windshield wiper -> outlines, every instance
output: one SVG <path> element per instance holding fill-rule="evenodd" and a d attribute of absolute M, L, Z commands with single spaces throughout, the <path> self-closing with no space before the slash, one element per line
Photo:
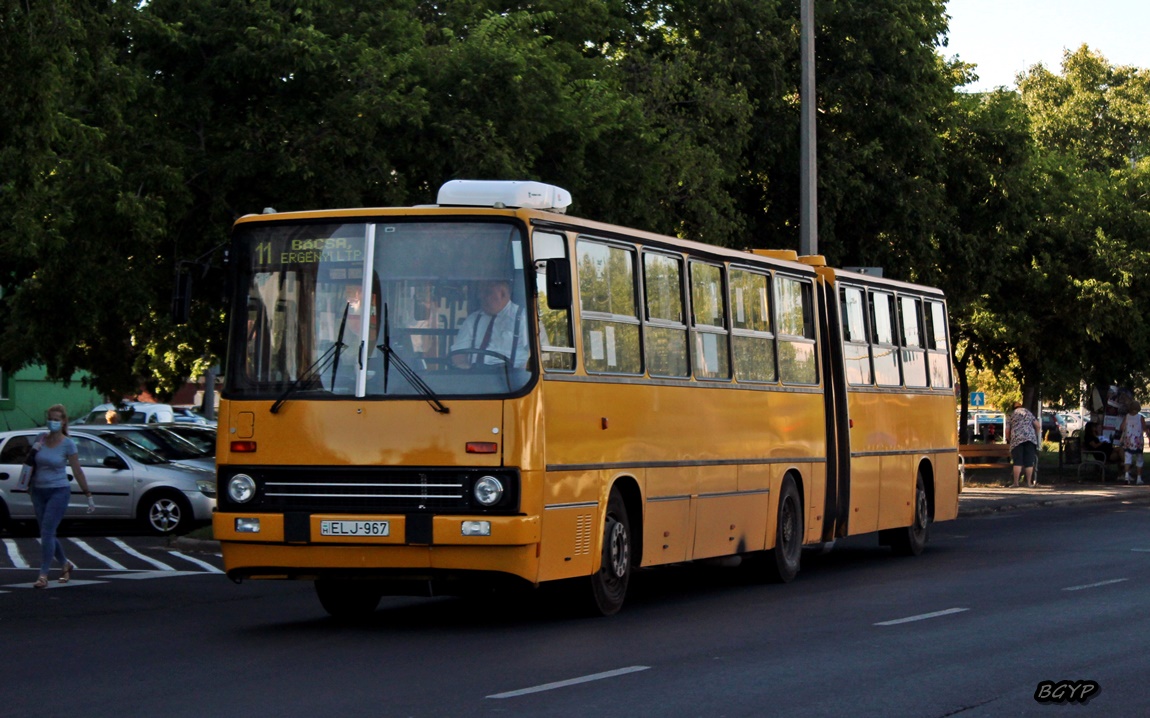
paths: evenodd
<path fill-rule="evenodd" d="M 391 346 L 387 303 L 383 304 L 383 343 L 377 346 L 383 353 L 384 366 L 383 379 L 383 388 L 386 395 L 390 365 L 393 361 L 398 371 L 423 397 L 437 413 L 449 413 L 450 409 L 441 402 L 436 394 L 426 383 L 398 354 Z"/>
<path fill-rule="evenodd" d="M 329 365 L 338 365 L 339 355 L 344 347 L 343 340 L 350 306 L 350 302 L 346 302 L 338 334 L 335 343 L 321 354 L 317 359 L 294 380 L 271 407 L 270 412 L 274 414 L 278 412 L 289 396 L 299 389 L 305 381 L 309 383 L 321 375 Z M 333 387 L 336 371 L 333 367 L 332 378 Z"/>

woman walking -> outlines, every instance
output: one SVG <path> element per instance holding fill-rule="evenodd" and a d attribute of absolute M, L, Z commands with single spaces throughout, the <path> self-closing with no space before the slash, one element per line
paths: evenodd
<path fill-rule="evenodd" d="M 33 478 L 29 491 L 40 529 L 42 559 L 38 580 L 32 585 L 36 588 L 46 588 L 53 558 L 63 567 L 58 582 L 67 583 L 75 566 L 65 555 L 62 544 L 57 540 L 56 533 L 70 502 L 71 492 L 67 470 L 69 466 L 79 486 L 88 498 L 89 514 L 94 510 L 92 495 L 79 462 L 76 443 L 68 434 L 68 420 L 65 406 L 56 404 L 46 411 L 48 432 L 37 438 Z"/>

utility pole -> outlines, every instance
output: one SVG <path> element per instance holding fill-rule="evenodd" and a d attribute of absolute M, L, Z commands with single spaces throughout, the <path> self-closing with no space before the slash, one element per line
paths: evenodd
<path fill-rule="evenodd" d="M 800 174 L 800 255 L 818 254 L 817 197 L 817 164 L 815 115 L 816 111 L 814 34 L 814 0 L 800 0 L 801 42 L 801 113 Z"/>

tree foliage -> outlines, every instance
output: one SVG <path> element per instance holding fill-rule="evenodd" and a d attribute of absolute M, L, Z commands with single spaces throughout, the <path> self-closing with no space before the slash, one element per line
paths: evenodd
<path fill-rule="evenodd" d="M 0 0 L 0 72 L 37 81 L 0 85 L 0 366 L 10 369 L 41 361 L 56 378 L 84 368 L 105 394 L 133 392 L 143 381 L 162 395 L 219 360 L 225 331 L 219 251 L 236 216 L 278 209 L 429 203 L 442 182 L 452 178 L 539 179 L 571 189 L 578 214 L 733 247 L 798 248 L 799 7 L 783 0 L 540 0 L 524 1 L 330 0 L 154 0 L 139 5 L 100 0 Z M 957 93 L 973 68 L 942 57 L 947 23 L 944 0 L 843 0 L 817 3 L 819 248 L 834 265 L 881 265 L 888 276 L 938 285 L 948 292 L 958 364 L 1014 375 L 1032 390 L 1068 394 L 1082 377 L 1107 383 L 1145 375 L 1150 339 L 1140 320 L 1150 307 L 1148 190 L 1150 119 L 1146 70 L 1114 66 L 1086 46 L 1067 54 L 1059 75 L 1037 66 L 1024 74 L 1019 92 Z M 197 284 L 192 322 L 173 326 L 167 311 L 176 271 L 193 270 Z"/>

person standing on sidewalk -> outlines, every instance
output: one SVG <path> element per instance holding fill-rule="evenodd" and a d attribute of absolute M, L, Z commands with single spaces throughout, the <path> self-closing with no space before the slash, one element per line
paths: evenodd
<path fill-rule="evenodd" d="M 1026 486 L 1036 486 L 1036 480 L 1034 475 L 1038 450 L 1038 437 L 1041 430 L 1041 423 L 1031 412 L 1022 406 L 1021 402 L 1016 402 L 1005 429 L 1005 438 L 1010 446 L 1013 463 L 1013 487 L 1018 487 L 1020 476 L 1025 471 Z"/>
<path fill-rule="evenodd" d="M 1141 486 L 1144 482 L 1142 478 L 1144 438 L 1147 430 L 1146 424 L 1140 413 L 1141 406 L 1136 402 L 1132 402 L 1128 408 L 1128 413 L 1119 428 L 1120 441 L 1124 454 L 1124 475 L 1121 480 L 1126 484 L 1134 483 Z M 1131 477 L 1130 471 L 1132 464 L 1135 468 L 1135 478 Z"/>

